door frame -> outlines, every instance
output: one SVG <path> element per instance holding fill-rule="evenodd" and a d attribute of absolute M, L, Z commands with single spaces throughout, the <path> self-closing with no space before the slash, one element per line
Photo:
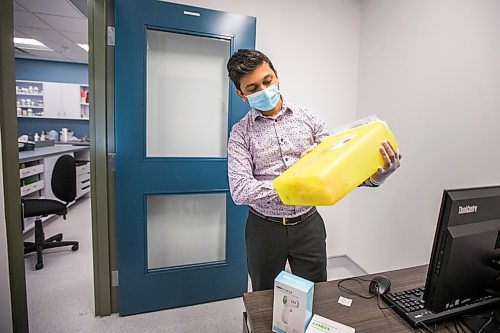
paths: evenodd
<path fill-rule="evenodd" d="M 112 158 L 115 152 L 114 137 L 114 45 L 108 45 L 108 27 L 114 27 L 114 0 L 88 0 L 88 42 L 89 46 L 88 61 L 90 99 L 90 109 L 95 111 L 89 122 L 91 141 L 90 149 L 92 225 L 93 266 L 94 276 L 94 300 L 96 316 L 105 316 L 118 312 L 118 293 L 116 251 L 115 196 L 114 164 Z"/>
<path fill-rule="evenodd" d="M 14 332 L 29 332 L 24 261 L 23 236 L 21 225 L 21 204 L 19 186 L 19 158 L 17 144 L 17 118 L 16 113 L 7 111 L 15 109 L 15 64 L 13 38 L 14 23 L 13 18 L 13 0 L 0 1 L 0 59 L 0 111 L 0 126 L 3 182 L 4 204 L 4 213 L 6 225 L 7 245 L 12 321 L 12 328 Z"/>

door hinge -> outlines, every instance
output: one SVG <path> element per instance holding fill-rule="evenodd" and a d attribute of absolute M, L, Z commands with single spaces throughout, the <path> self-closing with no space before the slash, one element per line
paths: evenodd
<path fill-rule="evenodd" d="M 108 153 L 108 170 L 115 171 L 116 171 L 116 153 Z"/>
<path fill-rule="evenodd" d="M 115 27 L 111 26 L 107 26 L 107 45 L 110 46 L 114 46 L 115 44 Z"/>
<path fill-rule="evenodd" d="M 114 287 L 118 287 L 119 285 L 119 278 L 118 271 L 116 270 L 112 271 L 111 272 L 111 286 Z"/>

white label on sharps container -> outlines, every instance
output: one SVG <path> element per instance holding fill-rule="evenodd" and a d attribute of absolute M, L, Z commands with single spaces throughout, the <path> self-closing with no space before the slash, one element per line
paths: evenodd
<path fill-rule="evenodd" d="M 347 136 L 339 138 L 339 139 L 334 146 L 329 149 L 331 150 L 336 150 L 341 148 L 344 146 L 353 139 L 357 135 L 351 135 Z"/>

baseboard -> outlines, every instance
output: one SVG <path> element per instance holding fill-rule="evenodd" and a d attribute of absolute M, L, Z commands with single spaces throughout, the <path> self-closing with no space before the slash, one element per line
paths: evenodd
<path fill-rule="evenodd" d="M 364 269 L 353 260 L 347 255 L 340 255 L 336 256 L 333 256 L 326 258 L 331 261 L 336 261 L 348 267 L 350 270 L 355 271 L 359 271 L 360 275 L 364 275 L 368 274 L 366 270 Z"/>

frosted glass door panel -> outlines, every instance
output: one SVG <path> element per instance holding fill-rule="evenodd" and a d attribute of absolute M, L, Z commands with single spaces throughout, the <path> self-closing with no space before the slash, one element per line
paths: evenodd
<path fill-rule="evenodd" d="M 147 30 L 147 88 L 146 153 L 148 157 L 226 157 L 229 81 L 226 68 L 230 53 L 230 44 L 229 40 L 178 34 L 163 31 Z"/>
<path fill-rule="evenodd" d="M 148 269 L 162 268 L 221 261 L 225 260 L 226 256 L 225 246 L 226 242 L 226 194 L 204 194 L 200 195 L 181 195 L 147 196 L 147 237 L 148 259 Z"/>

